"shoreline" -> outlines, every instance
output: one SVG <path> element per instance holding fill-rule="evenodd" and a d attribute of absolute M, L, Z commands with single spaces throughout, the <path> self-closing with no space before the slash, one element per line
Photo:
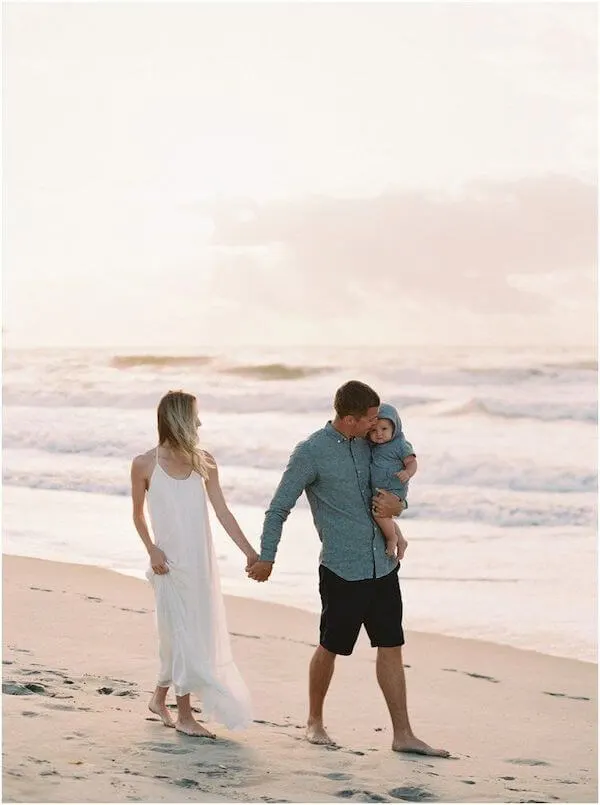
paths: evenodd
<path fill-rule="evenodd" d="M 339 658 L 326 705 L 326 725 L 339 746 L 334 752 L 304 741 L 307 667 L 317 639 L 318 616 L 292 607 L 226 595 L 225 599 L 234 656 L 254 698 L 255 722 L 247 732 L 229 732 L 216 724 L 217 741 L 208 744 L 164 729 L 146 710 L 157 667 L 152 590 L 147 582 L 100 568 L 4 555 L 3 560 L 4 595 L 4 791 L 5 801 L 110 802 L 140 799 L 146 801 L 315 802 L 424 800 L 454 802 L 597 801 L 597 665 L 479 641 L 408 631 L 404 656 L 412 724 L 419 737 L 453 752 L 450 760 L 401 756 L 391 752 L 389 717 L 375 679 L 375 653 L 362 634 L 353 656 Z"/>
<path fill-rule="evenodd" d="M 535 649 L 518 647 L 505 643 L 473 637 L 468 637 L 438 632 L 407 628 L 404 633 L 409 637 L 421 640 L 433 639 L 444 641 L 457 641 L 466 645 L 476 644 L 491 650 L 504 649 L 555 660 L 562 660 L 598 668 L 598 663 L 593 661 L 553 654 Z M 84 572 L 88 570 L 98 570 L 147 584 L 142 570 L 138 575 L 132 572 L 78 562 L 60 561 L 38 557 L 34 557 L 16 554 L 2 553 L 3 561 L 9 557 L 19 560 L 42 562 L 59 565 L 65 565 L 79 569 Z M 295 604 L 283 603 L 279 601 L 262 600 L 234 592 L 223 593 L 225 600 L 232 599 L 238 600 L 241 606 L 259 604 L 289 610 L 293 613 L 301 613 L 302 617 L 309 615 L 317 620 L 318 612 Z"/>
<path fill-rule="evenodd" d="M 597 663 L 597 627 L 596 542 L 594 536 L 563 529 L 500 528 L 487 530 L 487 539 L 481 540 L 477 523 L 441 523 L 418 520 L 405 521 L 409 547 L 400 572 L 405 609 L 405 627 L 429 634 L 443 634 L 540 652 L 552 656 Z M 142 578 L 146 565 L 145 553 L 131 522 L 130 503 L 128 497 L 96 494 L 80 491 L 32 489 L 6 486 L 4 502 L 4 549 L 6 553 L 112 569 L 132 578 Z M 316 572 L 320 547 L 308 509 L 297 507 L 289 518 L 278 551 L 275 571 L 267 584 L 260 585 L 246 579 L 241 554 L 211 515 L 211 524 L 224 592 L 257 601 L 269 601 L 315 613 L 320 611 Z M 245 504 L 234 507 L 235 516 L 251 542 L 256 542 L 265 515 L 261 508 Z M 539 555 L 549 540 L 554 547 L 551 565 L 540 567 Z M 560 608 L 554 607 L 557 586 L 562 591 Z M 517 567 L 508 556 L 521 557 Z"/>

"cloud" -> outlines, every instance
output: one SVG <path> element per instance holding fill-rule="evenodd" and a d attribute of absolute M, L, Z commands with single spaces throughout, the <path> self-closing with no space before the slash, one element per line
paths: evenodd
<path fill-rule="evenodd" d="M 212 289 L 227 294 L 236 288 L 285 308 L 289 300 L 310 305 L 317 311 L 331 309 L 332 299 L 340 307 L 349 307 L 367 296 L 375 302 L 378 294 L 382 310 L 403 299 L 434 307 L 449 307 L 478 313 L 539 312 L 549 305 L 541 281 L 539 294 L 534 280 L 524 284 L 514 283 L 514 276 L 537 276 L 586 271 L 593 277 L 596 260 L 596 189 L 592 184 L 562 176 L 547 176 L 506 183 L 478 182 L 454 197 L 393 190 L 373 198 L 316 197 L 259 204 L 243 200 L 210 209 L 215 229 L 212 240 L 217 268 Z"/>

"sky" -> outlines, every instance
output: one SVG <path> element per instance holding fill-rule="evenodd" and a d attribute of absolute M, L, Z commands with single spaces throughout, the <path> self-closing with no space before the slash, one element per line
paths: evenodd
<path fill-rule="evenodd" d="M 596 339 L 597 163 L 597 11 L 593 3 L 171 3 L 8 3 L 3 6 L 3 315 L 6 346 L 172 346 L 262 344 L 353 344 L 592 345 Z"/>

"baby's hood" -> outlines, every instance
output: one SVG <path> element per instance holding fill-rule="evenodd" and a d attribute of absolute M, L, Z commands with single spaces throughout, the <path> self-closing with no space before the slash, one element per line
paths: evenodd
<path fill-rule="evenodd" d="M 397 409 L 389 403 L 382 403 L 379 408 L 378 414 L 378 418 L 383 418 L 388 419 L 392 422 L 394 430 L 393 431 L 393 440 L 402 435 L 402 424 Z"/>

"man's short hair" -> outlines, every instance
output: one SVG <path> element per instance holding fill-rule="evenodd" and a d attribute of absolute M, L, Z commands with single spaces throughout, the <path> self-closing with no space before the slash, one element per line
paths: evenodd
<path fill-rule="evenodd" d="M 337 416 L 342 417 L 350 415 L 359 418 L 365 415 L 370 407 L 379 407 L 380 403 L 380 399 L 376 392 L 369 386 L 359 381 L 353 380 L 347 382 L 339 388 L 336 392 L 334 400 L 334 406 Z"/>

